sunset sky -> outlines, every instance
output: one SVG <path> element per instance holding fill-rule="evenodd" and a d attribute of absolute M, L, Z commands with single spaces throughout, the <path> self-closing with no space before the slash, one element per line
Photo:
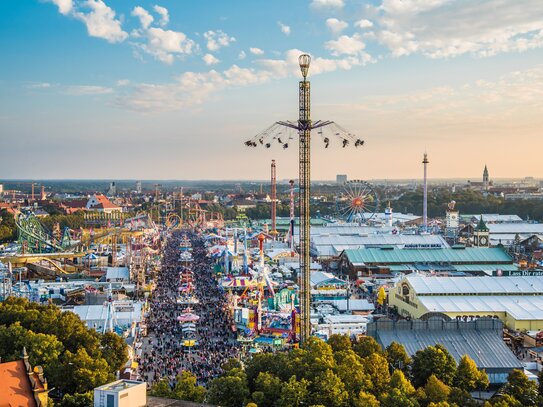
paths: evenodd
<path fill-rule="evenodd" d="M 543 9 L 541 0 L 387 0 L 367 1 L 335 0 L 5 0 L 0 15 L 0 178 L 211 179 L 268 179 L 270 159 L 277 159 L 278 179 L 297 177 L 297 148 L 248 149 L 243 142 L 278 120 L 297 119 L 299 69 L 296 61 L 301 52 L 311 53 L 312 118 L 334 120 L 366 141 L 362 149 L 341 149 L 336 144 L 325 150 L 321 142 L 313 145 L 312 178 L 331 179 L 341 172 L 354 179 L 415 178 L 422 176 L 422 155 L 427 150 L 430 161 L 430 178 L 479 178 L 486 163 L 492 177 L 543 177 Z"/>

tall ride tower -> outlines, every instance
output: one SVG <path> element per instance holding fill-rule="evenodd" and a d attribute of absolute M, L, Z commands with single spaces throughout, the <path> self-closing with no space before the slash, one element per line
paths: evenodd
<path fill-rule="evenodd" d="M 424 153 L 424 157 L 422 162 L 424 166 L 424 171 L 423 192 L 423 231 L 426 232 L 428 228 L 427 209 L 427 165 L 429 161 L 427 157 L 427 153 Z"/>
<path fill-rule="evenodd" d="M 276 225 L 276 207 L 277 203 L 276 190 L 276 167 L 275 160 L 272 160 L 271 165 L 271 224 L 272 222 L 271 229 L 271 233 L 275 240 L 277 234 Z"/>
<path fill-rule="evenodd" d="M 311 121 L 310 114 L 310 83 L 307 78 L 311 57 L 305 53 L 299 56 L 299 64 L 303 78 L 299 83 L 298 93 L 299 97 L 299 116 L 297 121 L 278 121 L 245 143 L 249 147 L 255 147 L 261 145 L 269 149 L 275 140 L 285 149 L 289 147 L 289 142 L 295 137 L 292 133 L 296 132 L 299 140 L 299 186 L 300 208 L 300 244 L 299 248 L 300 266 L 299 278 L 300 284 L 300 342 L 304 343 L 311 336 L 310 313 L 310 189 L 310 145 L 312 129 L 319 129 L 318 133 L 327 149 L 332 138 L 340 139 L 343 149 L 351 143 L 356 147 L 363 146 L 365 142 L 332 121 L 324 120 Z"/>

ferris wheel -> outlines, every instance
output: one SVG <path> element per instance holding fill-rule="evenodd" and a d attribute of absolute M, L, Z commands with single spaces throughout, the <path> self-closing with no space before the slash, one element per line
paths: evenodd
<path fill-rule="evenodd" d="M 374 217 L 378 211 L 379 205 L 379 198 L 374 188 L 368 182 L 360 180 L 347 181 L 343 185 L 343 189 L 339 194 L 337 198 L 337 207 L 338 217 L 348 222 L 354 222 L 363 223 L 368 221 Z"/>

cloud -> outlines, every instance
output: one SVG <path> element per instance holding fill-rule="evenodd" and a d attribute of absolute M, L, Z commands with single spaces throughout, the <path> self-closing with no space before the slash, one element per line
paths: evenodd
<path fill-rule="evenodd" d="M 207 65 L 214 65 L 219 63 L 220 61 L 220 60 L 211 54 L 208 53 L 203 56 L 202 59 L 206 64 Z"/>
<path fill-rule="evenodd" d="M 369 20 L 365 19 L 360 19 L 362 20 L 357 21 L 354 25 L 359 28 L 364 29 L 373 27 L 373 23 Z"/>
<path fill-rule="evenodd" d="M 280 28 L 282 33 L 288 36 L 291 32 L 291 30 L 290 26 L 284 24 L 279 21 L 278 21 L 277 25 L 278 24 Z"/>
<path fill-rule="evenodd" d="M 153 8 L 156 13 L 160 15 L 161 19 L 160 20 L 160 25 L 162 26 L 166 26 L 169 22 L 169 14 L 168 9 L 165 8 L 157 5 L 156 4 Z"/>
<path fill-rule="evenodd" d="M 132 45 L 137 49 L 142 51 L 152 56 L 156 59 L 167 64 L 172 64 L 177 56 L 190 55 L 198 48 L 197 44 L 183 33 L 158 27 L 151 27 L 154 19 L 146 10 L 139 6 L 134 8 L 132 15 L 139 18 L 141 25 L 141 29 L 132 31 L 132 37 L 137 40 Z M 155 11 L 162 10 L 158 13 L 162 16 L 160 24 L 164 23 L 165 19 L 164 16 L 168 17 L 168 11 L 161 7 L 155 6 Z M 141 42 L 142 38 L 145 42 Z"/>
<path fill-rule="evenodd" d="M 72 86 L 65 86 L 63 90 L 64 94 L 75 96 L 94 95 L 98 95 L 109 94 L 113 92 L 112 88 L 100 86 L 90 85 L 76 85 Z"/>
<path fill-rule="evenodd" d="M 337 34 L 344 30 L 348 27 L 348 23 L 344 22 L 346 21 L 339 20 L 336 18 L 329 18 L 326 20 L 326 24 L 332 33 Z"/>
<path fill-rule="evenodd" d="M 246 58 L 246 54 L 245 51 L 242 50 L 238 55 L 238 59 L 242 60 Z"/>
<path fill-rule="evenodd" d="M 204 33 L 204 37 L 207 41 L 207 48 L 211 51 L 216 51 L 223 47 L 229 46 L 229 44 L 237 40 L 233 37 L 232 37 L 220 30 L 214 31 L 211 30 Z"/>
<path fill-rule="evenodd" d="M 201 105 L 218 93 L 230 88 L 256 85 L 291 76 L 300 76 L 298 57 L 303 51 L 296 49 L 290 49 L 284 53 L 284 59 L 262 59 L 255 61 L 259 69 L 249 68 L 244 68 L 234 65 L 221 72 L 214 70 L 203 72 L 185 72 L 172 83 L 164 84 L 155 84 L 145 83 L 133 85 L 130 90 L 119 94 L 117 98 L 117 103 L 121 108 L 138 111 L 158 111 L 173 110 Z M 335 59 L 331 58 L 313 57 L 310 69 L 310 76 L 337 70 L 348 70 L 355 66 L 363 65 L 371 62 L 371 57 L 363 52 L 358 55 Z"/>
<path fill-rule="evenodd" d="M 73 1 L 71 0 L 49 0 L 58 7 L 60 13 L 64 15 L 66 15 L 70 14 L 73 9 Z"/>
<path fill-rule="evenodd" d="M 479 57 L 486 57 L 505 52 L 520 52 L 543 46 L 543 8 L 540 0 L 524 0 L 521 7 L 516 0 L 459 0 L 455 2 L 448 0 L 383 0 L 380 6 L 373 8 L 372 12 L 378 16 L 375 20 L 378 24 L 375 30 L 375 35 L 379 42 L 387 47 L 394 56 L 399 56 L 419 53 L 431 58 L 447 58 L 469 53 Z"/>
<path fill-rule="evenodd" d="M 116 82 L 116 85 L 122 87 L 122 86 L 126 86 L 130 84 L 130 80 L 126 79 L 121 79 Z"/>
<path fill-rule="evenodd" d="M 336 40 L 331 40 L 326 42 L 324 46 L 330 51 L 332 55 L 336 56 L 345 55 L 357 55 L 365 49 L 365 45 L 361 38 L 360 34 L 355 34 L 352 36 L 342 35 Z"/>
<path fill-rule="evenodd" d="M 312 7 L 317 8 L 343 8 L 344 6 L 344 0 L 312 0 L 311 5 Z"/>
<path fill-rule="evenodd" d="M 264 53 L 264 51 L 262 49 L 254 47 L 251 47 L 249 50 L 252 54 L 257 55 L 263 55 Z"/>
<path fill-rule="evenodd" d="M 154 19 L 145 9 L 140 6 L 136 6 L 133 10 L 131 14 L 131 15 L 139 18 L 142 28 L 147 29 L 151 25 L 154 20 Z"/>
<path fill-rule="evenodd" d="M 50 83 L 46 82 L 41 82 L 39 83 L 31 83 L 25 86 L 28 88 L 31 89 L 47 89 L 53 87 L 54 85 Z"/>
<path fill-rule="evenodd" d="M 84 7 L 91 10 L 87 13 L 78 11 L 73 13 L 75 17 L 85 23 L 89 35 L 93 37 L 102 38 L 112 43 L 123 42 L 128 36 L 128 34 L 122 30 L 120 21 L 115 18 L 115 12 L 101 0 L 88 0 L 83 3 Z"/>
<path fill-rule="evenodd" d="M 196 48 L 196 44 L 183 33 L 156 27 L 151 27 L 146 31 L 147 43 L 143 44 L 136 44 L 138 48 L 151 55 L 158 60 L 168 64 L 172 64 L 176 56 L 192 54 Z"/>

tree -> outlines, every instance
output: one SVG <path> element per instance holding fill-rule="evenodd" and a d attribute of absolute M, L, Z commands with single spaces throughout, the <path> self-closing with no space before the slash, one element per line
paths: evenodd
<path fill-rule="evenodd" d="M 474 401 L 470 393 L 465 390 L 456 387 L 452 387 L 448 399 L 449 403 L 464 407 L 475 407 L 479 405 L 478 403 Z"/>
<path fill-rule="evenodd" d="M 311 401 L 329 407 L 339 407 L 344 406 L 348 403 L 349 396 L 340 378 L 329 369 L 327 369 L 315 377 L 312 388 L 313 388 L 311 395 Z"/>
<path fill-rule="evenodd" d="M 368 374 L 373 385 L 371 392 L 375 395 L 378 396 L 385 392 L 388 388 L 390 380 L 390 375 L 388 367 L 388 363 L 385 357 L 378 353 L 374 353 L 367 357 L 363 359 L 363 363 L 366 373 Z"/>
<path fill-rule="evenodd" d="M 327 342 L 328 344 L 332 349 L 334 353 L 338 353 L 336 352 L 351 350 L 352 348 L 352 344 L 350 338 L 346 335 L 334 334 L 329 337 Z"/>
<path fill-rule="evenodd" d="M 434 375 L 431 375 L 428 379 L 426 384 L 424 388 L 427 400 L 430 402 L 438 403 L 447 400 L 451 391 L 450 387 L 445 384 Z"/>
<path fill-rule="evenodd" d="M 116 334 L 111 332 L 107 332 L 100 338 L 102 355 L 108 364 L 112 373 L 114 373 L 122 368 L 126 363 L 128 359 L 127 349 L 127 345 L 123 338 Z"/>
<path fill-rule="evenodd" d="M 280 397 L 277 403 L 278 407 L 299 407 L 307 404 L 306 402 L 308 398 L 309 390 L 308 391 L 309 382 L 304 379 L 297 381 L 295 376 L 292 376 L 287 382 L 283 384 L 281 391 Z"/>
<path fill-rule="evenodd" d="M 456 363 L 454 359 L 446 349 L 442 345 L 438 344 L 435 346 L 430 346 L 422 350 L 417 351 L 413 358 L 413 361 L 411 366 L 412 380 L 414 387 L 424 386 L 426 382 L 431 375 L 435 375 L 439 380 L 448 385 L 452 384 L 456 370 Z"/>
<path fill-rule="evenodd" d="M 468 356 L 464 355 L 459 362 L 453 383 L 457 387 L 470 392 L 476 389 L 485 389 L 489 383 L 488 377 L 484 371 L 479 371 L 474 361 Z"/>
<path fill-rule="evenodd" d="M 305 342 L 304 347 L 305 353 L 302 361 L 304 370 L 303 375 L 306 379 L 311 380 L 319 374 L 335 367 L 335 361 L 332 349 L 327 343 L 315 337 L 311 337 Z"/>
<path fill-rule="evenodd" d="M 196 376 L 192 373 L 184 370 L 181 374 L 176 377 L 176 384 L 173 390 L 173 395 L 176 399 L 194 402 L 201 403 L 203 402 L 206 394 L 205 388 L 197 385 L 197 380 Z"/>
<path fill-rule="evenodd" d="M 401 369 L 402 371 L 407 372 L 410 364 L 411 363 L 411 359 L 405 350 L 404 346 L 398 343 L 393 341 L 386 349 L 386 355 L 388 363 L 397 369 Z"/>
<path fill-rule="evenodd" d="M 393 373 L 390 379 L 390 387 L 397 390 L 401 393 L 409 396 L 415 394 L 415 389 L 409 380 L 405 376 L 402 370 L 396 369 Z"/>
<path fill-rule="evenodd" d="M 92 406 L 94 398 L 93 396 L 93 392 L 90 391 L 85 393 L 77 393 L 72 395 L 68 394 L 65 394 L 59 404 L 54 404 L 59 407 L 85 407 Z"/>
<path fill-rule="evenodd" d="M 344 351 L 337 352 L 333 355 L 336 359 L 336 367 L 334 371 L 344 384 L 347 391 L 353 399 L 361 390 L 370 391 L 373 387 L 370 376 L 366 372 L 362 363 L 362 359 L 352 350 Z"/>
<path fill-rule="evenodd" d="M 500 396 L 493 399 L 491 405 L 494 407 L 523 407 L 522 403 L 512 396 L 508 394 L 505 394 Z"/>
<path fill-rule="evenodd" d="M 173 394 L 172 390 L 170 386 L 167 378 L 163 378 L 158 381 L 157 381 L 151 386 L 150 395 L 157 397 L 170 398 L 172 398 Z"/>
<path fill-rule="evenodd" d="M 378 292 L 377 299 L 377 303 L 381 306 L 383 306 L 386 300 L 387 296 L 387 295 L 383 286 L 381 286 Z"/>
<path fill-rule="evenodd" d="M 270 373 L 265 372 L 261 372 L 258 376 L 255 383 L 256 392 L 253 394 L 253 400 L 257 403 L 259 407 L 273 407 L 275 401 L 279 399 L 281 394 L 281 390 L 283 383 L 279 378 Z M 254 397 L 255 393 L 262 393 L 258 397 Z"/>
<path fill-rule="evenodd" d="M 381 407 L 419 407 L 419 403 L 414 399 L 410 398 L 407 394 L 403 393 L 398 389 L 392 389 L 384 395 L 381 399 Z"/>
<path fill-rule="evenodd" d="M 223 370 L 223 371 L 227 372 L 235 368 L 241 369 L 242 368 L 242 364 L 241 363 L 238 359 L 232 358 L 229 359 L 221 365 L 221 367 Z"/>
<path fill-rule="evenodd" d="M 246 379 L 237 375 L 230 375 L 226 376 L 223 376 L 213 380 L 208 387 L 208 403 L 219 405 L 225 407 L 239 407 L 244 406 L 250 394 Z"/>
<path fill-rule="evenodd" d="M 354 344 L 353 348 L 358 355 L 362 358 L 367 357 L 375 353 L 382 354 L 382 348 L 373 337 L 368 336 L 361 338 L 358 342 Z"/>
<path fill-rule="evenodd" d="M 114 376 L 110 372 L 106 361 L 102 358 L 94 358 L 88 354 L 84 348 L 80 348 L 75 354 L 67 350 L 63 356 L 62 363 L 51 373 L 57 383 L 63 383 L 61 388 L 64 392 L 71 393 L 84 393 L 90 389 L 93 389 L 114 380 Z"/>
<path fill-rule="evenodd" d="M 353 401 L 352 403 L 353 407 L 379 407 L 380 403 L 374 395 L 363 391 L 361 391 L 358 395 Z"/>
<path fill-rule="evenodd" d="M 536 404 L 537 398 L 537 383 L 530 381 L 523 371 L 516 369 L 509 374 L 507 382 L 503 389 L 503 393 L 513 397 L 525 406 L 531 406 Z"/>

